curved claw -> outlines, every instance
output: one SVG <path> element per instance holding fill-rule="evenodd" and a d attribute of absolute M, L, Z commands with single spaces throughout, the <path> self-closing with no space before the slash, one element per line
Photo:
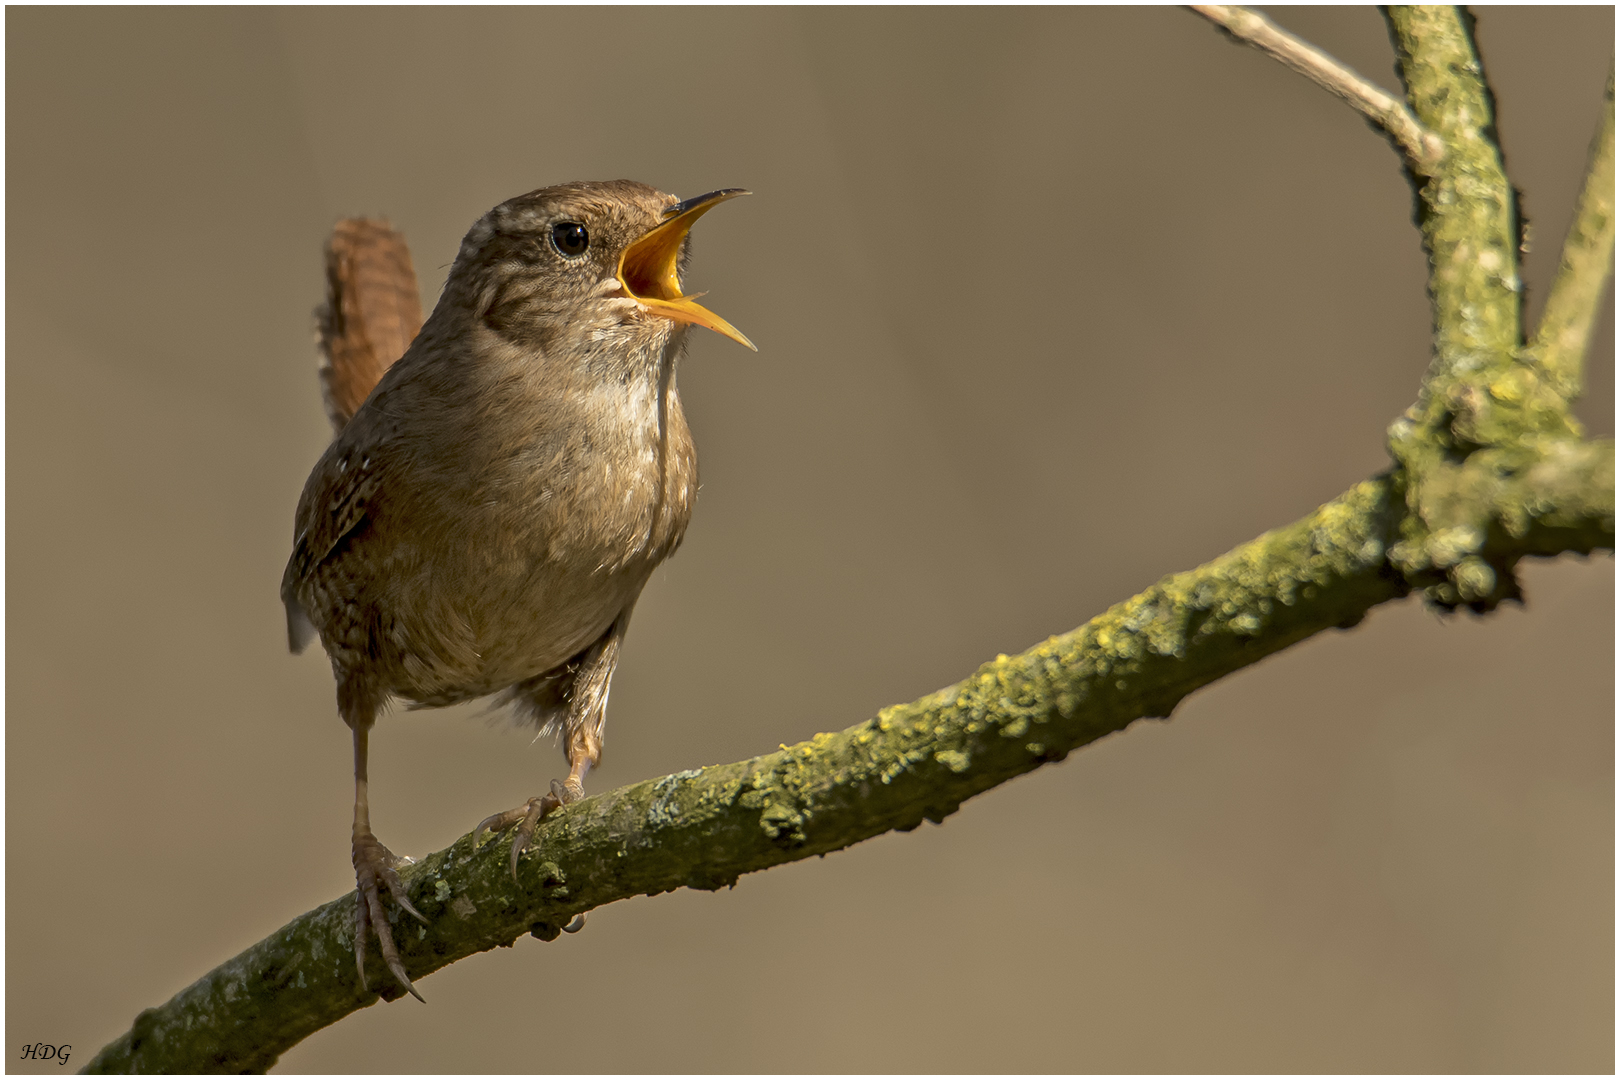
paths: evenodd
<path fill-rule="evenodd" d="M 366 899 L 362 893 L 357 896 L 355 935 L 355 956 L 359 980 L 363 992 L 370 992 L 365 972 L 366 940 L 368 927 Z"/>
<path fill-rule="evenodd" d="M 520 834 L 511 845 L 509 864 L 510 874 L 514 883 L 518 883 L 518 866 L 521 853 L 526 849 L 529 838 Z"/>
<path fill-rule="evenodd" d="M 520 855 L 530 846 L 533 834 L 539 822 L 556 809 L 580 799 L 583 795 L 582 784 L 572 775 L 567 782 L 551 780 L 549 795 L 532 797 L 523 806 L 488 816 L 472 831 L 474 845 L 487 829 L 498 833 L 516 823 L 519 827 L 513 839 L 509 863 L 510 873 L 515 883 L 519 880 L 517 872 Z"/>
<path fill-rule="evenodd" d="M 584 928 L 586 921 L 586 913 L 582 912 L 577 914 L 569 923 L 562 928 L 563 932 L 573 934 L 580 932 Z"/>
<path fill-rule="evenodd" d="M 397 904 L 424 923 L 428 921 L 411 903 L 396 868 L 412 861 L 395 856 L 367 831 L 357 835 L 354 844 L 354 861 L 357 885 L 357 904 L 355 928 L 355 958 L 362 990 L 370 991 L 365 970 L 368 931 L 376 933 L 384 962 L 400 986 L 420 1001 L 425 1001 L 407 975 L 399 955 L 381 899 L 379 883 L 386 888 Z"/>
<path fill-rule="evenodd" d="M 380 950 L 390 971 L 405 990 L 425 1004 L 425 1000 L 406 974 L 394 944 L 391 931 L 382 907 L 381 899 L 373 885 L 367 890 L 361 900 L 368 906 L 371 925 L 378 935 Z"/>
<path fill-rule="evenodd" d="M 429 923 L 428 919 L 415 908 L 410 901 L 402 881 L 394 868 L 389 867 L 384 869 L 381 875 L 389 890 L 392 897 L 399 906 L 412 915 L 425 925 Z"/>
<path fill-rule="evenodd" d="M 480 821 L 471 834 L 475 846 L 486 829 L 492 833 L 498 833 L 523 819 L 527 807 L 520 807 L 512 810 L 493 814 Z"/>
<path fill-rule="evenodd" d="M 552 796 L 543 796 L 530 799 L 525 806 L 526 811 L 512 844 L 510 859 L 510 871 L 515 884 L 518 880 L 517 871 L 520 854 L 529 847 L 535 827 L 557 804 Z"/>

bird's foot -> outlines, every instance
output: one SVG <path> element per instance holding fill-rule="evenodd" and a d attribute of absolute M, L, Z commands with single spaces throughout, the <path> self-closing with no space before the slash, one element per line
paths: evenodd
<path fill-rule="evenodd" d="M 531 798 L 522 806 L 490 816 L 478 824 L 473 833 L 474 844 L 486 829 L 497 834 L 515 823 L 520 825 L 512 843 L 510 865 L 512 877 L 516 881 L 519 856 L 529 845 L 538 823 L 555 810 L 583 797 L 583 785 L 571 775 L 567 782 L 552 780 L 549 794 Z"/>
<path fill-rule="evenodd" d="M 368 989 L 365 971 L 365 959 L 368 928 L 376 932 L 382 957 L 390 971 L 402 987 L 420 1001 L 425 1001 L 406 974 L 393 939 L 389 922 L 381 902 L 379 886 L 385 886 L 396 903 L 425 924 L 427 920 L 410 902 L 396 868 L 412 861 L 395 855 L 368 831 L 354 837 L 352 858 L 356 874 L 358 897 L 355 934 L 355 957 L 362 988 Z"/>

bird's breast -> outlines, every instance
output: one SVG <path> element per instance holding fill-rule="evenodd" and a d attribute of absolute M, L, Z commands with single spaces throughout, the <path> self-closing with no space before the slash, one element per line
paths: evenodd
<path fill-rule="evenodd" d="M 691 438 L 674 387 L 644 386 L 598 387 L 580 395 L 571 424 L 559 432 L 538 432 L 531 451 L 521 460 L 522 485 L 532 498 L 531 510 L 543 520 L 544 547 L 530 552 L 540 562 L 577 568 L 588 562 L 590 573 L 617 572 L 642 564 L 654 565 L 669 554 L 687 525 L 696 491 L 696 460 Z"/>
<path fill-rule="evenodd" d="M 437 547 L 443 560 L 431 573 L 441 587 L 433 589 L 467 626 L 483 684 L 523 679 L 563 662 L 595 640 L 635 600 L 654 568 L 680 545 L 698 488 L 695 452 L 672 377 L 615 385 L 596 385 L 553 400 L 524 436 L 486 451 L 483 461 L 463 463 L 458 498 L 440 511 L 454 519 L 459 542 Z"/>

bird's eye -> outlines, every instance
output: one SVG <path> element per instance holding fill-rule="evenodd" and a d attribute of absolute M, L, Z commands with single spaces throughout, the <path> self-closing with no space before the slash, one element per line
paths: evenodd
<path fill-rule="evenodd" d="M 589 241 L 588 232 L 582 224 L 575 222 L 559 222 L 552 227 L 551 237 L 554 247 L 565 257 L 578 257 L 586 252 Z"/>

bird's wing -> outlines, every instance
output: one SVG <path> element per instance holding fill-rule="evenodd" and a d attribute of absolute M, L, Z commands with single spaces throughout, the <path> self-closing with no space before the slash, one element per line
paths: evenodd
<path fill-rule="evenodd" d="M 381 483 L 380 462 L 352 445 L 345 447 L 335 446 L 313 473 L 299 503 L 296 518 L 294 547 L 283 576 L 281 595 L 287 610 L 289 646 L 294 653 L 301 652 L 313 637 L 315 628 L 300 597 L 317 569 L 347 547 L 348 542 L 365 528 Z"/>

